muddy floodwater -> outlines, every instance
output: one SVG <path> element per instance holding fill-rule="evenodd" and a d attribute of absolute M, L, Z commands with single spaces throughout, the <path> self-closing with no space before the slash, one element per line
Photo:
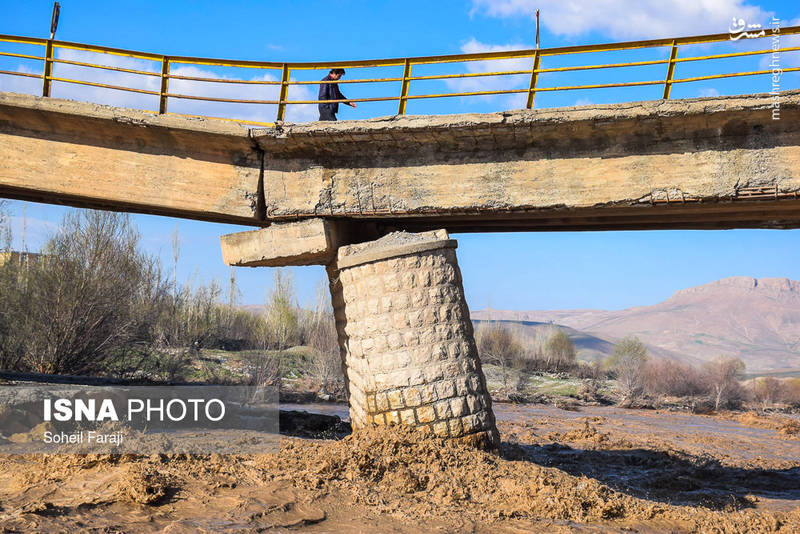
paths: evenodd
<path fill-rule="evenodd" d="M 5 531 L 190 532 L 258 532 L 262 531 L 349 532 L 800 532 L 800 420 L 791 417 L 732 414 L 713 416 L 592 406 L 569 412 L 545 405 L 494 405 L 503 443 L 498 453 L 478 451 L 402 429 L 363 431 L 336 441 L 282 437 L 279 453 L 255 455 L 153 456 L 69 455 L 0 457 L 0 525 Z M 348 417 L 345 405 L 282 405 L 281 407 Z"/>

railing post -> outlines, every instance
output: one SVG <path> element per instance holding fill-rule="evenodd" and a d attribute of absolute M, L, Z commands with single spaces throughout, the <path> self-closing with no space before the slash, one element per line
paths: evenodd
<path fill-rule="evenodd" d="M 51 85 L 53 50 L 53 40 L 49 39 L 46 44 L 46 48 L 44 61 L 43 82 L 42 97 L 50 97 Z"/>
<path fill-rule="evenodd" d="M 527 109 L 532 109 L 534 103 L 536 84 L 537 84 L 538 72 L 540 64 L 540 56 L 538 48 L 534 52 L 530 83 L 529 88 L 526 106 Z"/>
<path fill-rule="evenodd" d="M 165 56 L 162 59 L 161 82 L 160 87 L 160 91 L 159 114 L 163 114 L 167 112 L 168 88 L 169 77 L 170 61 L 169 57 Z"/>
<path fill-rule="evenodd" d="M 668 69 L 664 88 L 663 99 L 669 99 L 671 90 L 675 65 L 675 61 L 677 57 L 678 46 L 676 41 L 673 39 L 670 55 L 670 59 L 668 65 Z"/>
<path fill-rule="evenodd" d="M 284 63 L 282 69 L 282 76 L 279 96 L 279 100 L 277 118 L 278 121 L 282 121 L 285 119 L 286 103 L 288 92 L 288 86 L 290 70 L 288 64 Z"/>
<path fill-rule="evenodd" d="M 404 115 L 406 111 L 406 107 L 409 90 L 411 69 L 411 63 L 409 59 L 405 59 L 404 64 L 403 79 L 401 87 L 401 93 L 399 103 L 398 111 L 398 115 Z"/>

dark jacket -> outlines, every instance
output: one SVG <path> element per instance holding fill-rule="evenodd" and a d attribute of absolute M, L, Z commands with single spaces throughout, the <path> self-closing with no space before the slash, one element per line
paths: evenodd
<path fill-rule="evenodd" d="M 325 83 L 320 85 L 318 97 L 318 100 L 345 100 L 346 98 L 340 91 L 337 83 Z M 329 108 L 334 113 L 338 113 L 339 106 L 338 102 L 324 104 L 320 102 L 319 107 L 321 108 L 324 106 Z M 321 81 L 328 81 L 333 79 L 328 75 Z"/>

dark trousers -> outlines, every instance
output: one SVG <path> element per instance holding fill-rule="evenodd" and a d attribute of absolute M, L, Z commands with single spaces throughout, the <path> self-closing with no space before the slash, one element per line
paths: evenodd
<path fill-rule="evenodd" d="M 332 108 L 329 104 L 319 104 L 318 107 L 320 115 L 319 121 L 337 121 L 337 118 Z"/>

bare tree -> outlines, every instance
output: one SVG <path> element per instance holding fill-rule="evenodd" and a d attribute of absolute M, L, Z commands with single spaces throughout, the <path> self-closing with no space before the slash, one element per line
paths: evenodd
<path fill-rule="evenodd" d="M 762 409 L 765 410 L 783 398 L 783 385 L 781 381 L 772 377 L 764 377 L 753 380 L 753 399 L 760 404 Z"/>
<path fill-rule="evenodd" d="M 609 357 L 607 365 L 616 375 L 616 379 L 623 396 L 621 404 L 629 404 L 641 397 L 644 390 L 645 376 L 645 368 L 648 358 L 646 348 L 636 336 L 627 336 L 615 345 L 612 353 Z"/>
<path fill-rule="evenodd" d="M 739 382 L 739 379 L 745 371 L 745 365 L 741 359 L 722 356 L 719 356 L 703 365 L 704 376 L 709 388 L 714 396 L 715 410 L 719 410 L 722 406 L 728 406 L 733 403 L 742 399 L 744 395 L 744 391 Z"/>
<path fill-rule="evenodd" d="M 509 381 L 511 368 L 515 360 L 519 358 L 524 349 L 513 333 L 507 326 L 494 323 L 479 327 L 475 334 L 477 347 L 481 360 L 501 367 L 503 390 L 506 395 L 510 392 Z"/>
<path fill-rule="evenodd" d="M 173 296 L 177 298 L 178 287 L 177 280 L 177 272 L 178 262 L 180 255 L 180 237 L 178 224 L 176 224 L 172 234 L 171 239 L 173 258 Z"/>
<path fill-rule="evenodd" d="M 266 318 L 268 330 L 271 334 L 276 345 L 277 350 L 282 351 L 289 347 L 289 342 L 297 339 L 299 331 L 299 322 L 293 278 L 278 267 L 273 273 L 273 287 L 267 298 L 266 307 Z"/>
<path fill-rule="evenodd" d="M 550 337 L 545 346 L 545 365 L 547 369 L 558 369 L 575 363 L 576 359 L 576 351 L 573 343 L 564 331 L 558 330 Z"/>
<path fill-rule="evenodd" d="M 333 311 L 330 301 L 330 295 L 327 284 L 324 280 L 317 288 L 316 301 L 310 323 L 310 344 L 314 352 L 312 359 L 312 372 L 320 384 L 320 393 L 325 396 L 334 393 L 333 389 L 337 389 L 342 382 L 343 378 L 342 361 Z"/>

